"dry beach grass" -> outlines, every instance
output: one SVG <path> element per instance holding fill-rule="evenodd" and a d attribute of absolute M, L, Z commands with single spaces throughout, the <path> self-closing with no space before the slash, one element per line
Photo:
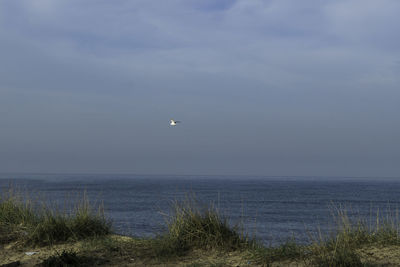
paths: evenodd
<path fill-rule="evenodd" d="M 214 205 L 202 205 L 193 198 L 178 202 L 174 202 L 172 210 L 167 218 L 167 230 L 153 238 L 137 238 L 115 235 L 112 231 L 112 225 L 105 217 L 101 205 L 91 205 L 84 193 L 72 210 L 60 212 L 61 209 L 51 209 L 42 202 L 33 201 L 20 193 L 11 190 L 2 193 L 0 203 L 0 265 L 19 262 L 21 266 L 189 266 L 193 267 L 198 266 L 400 266 L 400 249 L 399 222 L 396 215 L 388 214 L 384 216 L 377 211 L 374 225 L 364 219 L 351 220 L 343 208 L 337 208 L 333 219 L 336 223 L 336 230 L 329 234 L 313 237 L 308 245 L 301 245 L 292 240 L 275 247 L 268 247 L 247 236 L 239 225 L 231 226 Z M 27 250 L 37 252 L 33 255 L 26 255 Z"/>

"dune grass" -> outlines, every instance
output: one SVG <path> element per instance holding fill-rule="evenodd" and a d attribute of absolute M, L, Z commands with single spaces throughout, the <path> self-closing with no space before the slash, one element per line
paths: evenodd
<path fill-rule="evenodd" d="M 227 217 L 223 215 L 214 205 L 202 205 L 192 198 L 174 202 L 171 213 L 166 217 L 166 230 L 154 238 L 129 238 L 125 241 L 111 237 L 111 224 L 105 217 L 101 205 L 95 209 L 89 202 L 85 194 L 72 210 L 61 212 L 56 209 L 52 209 L 42 203 L 37 203 L 11 191 L 2 195 L 0 199 L 0 245 L 12 242 L 19 242 L 23 245 L 45 246 L 65 242 L 81 240 L 88 240 L 79 254 L 74 251 L 66 251 L 53 256 L 42 264 L 49 266 L 55 262 L 73 262 L 78 259 L 94 260 L 103 252 L 103 259 L 120 256 L 144 259 L 156 258 L 161 262 L 179 259 L 188 255 L 194 251 L 221 251 L 222 253 L 237 252 L 253 265 L 269 266 L 274 263 L 289 262 L 301 263 L 305 266 L 377 266 L 362 259 L 358 250 L 367 246 L 400 246 L 399 223 L 398 217 L 388 213 L 384 216 L 377 211 L 374 223 L 363 218 L 352 219 L 348 216 L 345 208 L 339 207 L 334 209 L 335 230 L 331 233 L 311 237 L 309 245 L 300 245 L 293 239 L 279 246 L 269 247 L 265 246 L 253 239 L 248 238 L 240 224 L 231 225 Z"/>
<path fill-rule="evenodd" d="M 377 266 L 371 263 L 363 261 L 359 255 L 358 250 L 364 247 L 375 246 L 400 246 L 400 238 L 399 231 L 400 223 L 397 216 L 393 216 L 393 214 L 388 210 L 383 217 L 377 211 L 374 223 L 364 218 L 357 218 L 349 219 L 346 208 L 340 207 L 333 207 L 333 218 L 335 222 L 335 227 L 334 231 L 325 235 L 320 234 L 315 237 L 311 237 L 310 245 L 299 245 L 293 239 L 279 246 L 271 247 L 259 246 L 250 250 L 250 257 L 256 262 L 260 264 L 269 265 L 277 261 L 294 260 L 297 262 L 302 262 L 306 266 L 373 266 Z"/>
<path fill-rule="evenodd" d="M 172 206 L 172 213 L 168 215 L 166 221 L 167 227 L 167 231 L 155 239 L 154 245 L 157 256 L 177 256 L 182 255 L 192 249 L 204 249 L 202 250 L 218 249 L 226 251 L 248 248 L 252 243 L 243 232 L 239 233 L 239 226 L 230 226 L 226 217 L 222 215 L 214 205 L 201 205 L 193 198 L 189 197 L 182 201 L 175 201 Z"/>
<path fill-rule="evenodd" d="M 333 217 L 336 223 L 336 227 L 334 232 L 324 237 L 320 236 L 318 239 L 314 239 L 313 243 L 309 248 L 310 254 L 313 255 L 312 263 L 317 266 L 373 266 L 373 264 L 363 262 L 357 252 L 361 248 L 371 246 L 396 246 L 400 245 L 399 225 L 398 216 L 393 216 L 393 213 L 389 210 L 384 214 L 379 215 L 379 210 L 377 211 L 374 222 L 363 218 L 356 218 L 351 220 L 347 214 L 347 209 L 340 207 L 335 207 L 335 212 Z"/>
<path fill-rule="evenodd" d="M 106 235 L 111 233 L 111 224 L 105 217 L 101 206 L 96 212 L 92 206 L 84 193 L 82 200 L 77 203 L 72 211 L 66 212 L 61 212 L 57 209 L 50 209 L 44 202 L 40 203 L 36 203 L 31 200 L 26 198 L 12 190 L 3 193 L 0 199 L 0 234 L 1 232 L 0 243 L 15 241 L 22 241 L 26 244 L 35 245 L 47 245 L 70 240 L 77 240 L 89 237 Z"/>

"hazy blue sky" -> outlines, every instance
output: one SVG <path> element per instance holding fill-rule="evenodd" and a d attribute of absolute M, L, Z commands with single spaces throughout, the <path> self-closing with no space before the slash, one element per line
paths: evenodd
<path fill-rule="evenodd" d="M 270 175 L 377 176 L 400 176 L 400 0 L 325 0 L 321 1 L 275 0 L 196 0 L 136 0 L 0 0 L 0 172 L 72 172 L 162 174 L 247 174 Z M 184 122 L 176 127 L 169 127 L 170 117 Z"/>

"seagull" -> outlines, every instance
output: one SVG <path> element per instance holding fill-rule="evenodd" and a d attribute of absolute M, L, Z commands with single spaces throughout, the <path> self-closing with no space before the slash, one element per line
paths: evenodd
<path fill-rule="evenodd" d="M 181 121 L 176 121 L 172 119 L 170 121 L 170 125 L 172 126 L 176 126 L 178 122 L 179 124 L 180 122 Z"/>

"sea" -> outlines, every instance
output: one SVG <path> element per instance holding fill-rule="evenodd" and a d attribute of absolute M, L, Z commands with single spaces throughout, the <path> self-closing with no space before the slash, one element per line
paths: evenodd
<path fill-rule="evenodd" d="M 200 208 L 212 205 L 225 217 L 233 227 L 237 227 L 251 238 L 255 238 L 266 245 L 276 245 L 293 239 L 301 243 L 313 242 L 321 236 L 329 236 L 335 228 L 338 210 L 345 211 L 351 220 L 363 220 L 371 225 L 376 222 L 377 217 L 397 218 L 400 195 L 400 178 L 371 177 L 367 178 L 353 177 L 282 177 L 236 176 L 143 175 L 79 174 L 0 174 L 0 189 L 1 195 L 11 188 L 22 193 L 31 199 L 47 202 L 49 206 L 61 209 L 80 199 L 85 195 L 94 206 L 101 205 L 104 209 L 105 214 L 112 222 L 114 231 L 119 234 L 140 237 L 153 237 L 166 231 L 166 223 L 173 214 L 173 203 L 190 199 L 195 201 Z"/>

